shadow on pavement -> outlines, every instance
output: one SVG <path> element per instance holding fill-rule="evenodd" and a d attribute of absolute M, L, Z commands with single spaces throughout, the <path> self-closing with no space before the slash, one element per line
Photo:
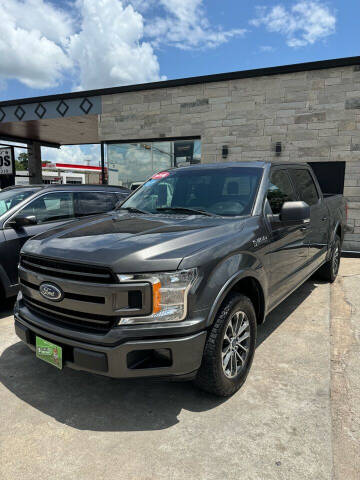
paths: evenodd
<path fill-rule="evenodd" d="M 308 296 L 316 289 L 318 284 L 327 283 L 311 278 L 306 282 L 268 315 L 264 324 L 260 325 L 258 329 L 257 342 L 257 347 L 262 343 L 287 319 Z"/>
<path fill-rule="evenodd" d="M 80 430 L 103 431 L 138 431 L 166 429 L 179 422 L 179 415 L 183 409 L 195 412 L 201 412 L 215 408 L 226 400 L 208 395 L 199 391 L 190 383 L 177 383 L 143 380 L 118 380 L 66 369 L 60 372 L 53 367 L 36 359 L 33 353 L 23 343 L 18 342 L 5 350 L 0 358 L 0 382 L 24 402 L 64 424 Z M 279 326 L 317 286 L 311 279 L 271 313 L 264 325 L 259 327 L 258 346 Z"/>
<path fill-rule="evenodd" d="M 148 380 L 118 380 L 66 369 L 60 372 L 53 367 L 36 359 L 33 353 L 23 343 L 19 342 L 5 350 L 0 359 L 0 382 L 23 401 L 60 422 L 80 430 L 103 431 L 129 431 L 162 430 L 179 422 L 178 417 L 182 409 L 197 412 L 205 411 L 213 408 L 225 401 L 199 392 L 191 383 L 156 382 Z"/>

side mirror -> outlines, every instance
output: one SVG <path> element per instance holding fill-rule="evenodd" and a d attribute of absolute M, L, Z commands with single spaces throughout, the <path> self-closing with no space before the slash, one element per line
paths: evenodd
<path fill-rule="evenodd" d="M 301 224 L 310 222 L 310 208 L 308 204 L 303 201 L 293 201 L 289 202 L 285 202 L 282 207 L 280 213 L 279 218 L 281 222 L 288 224 Z"/>
<path fill-rule="evenodd" d="M 14 217 L 8 222 L 7 221 L 7 226 L 12 227 L 10 228 L 16 229 L 28 226 L 36 225 L 37 223 L 36 217 L 28 215 L 29 216 L 23 216 L 19 215 Z"/>

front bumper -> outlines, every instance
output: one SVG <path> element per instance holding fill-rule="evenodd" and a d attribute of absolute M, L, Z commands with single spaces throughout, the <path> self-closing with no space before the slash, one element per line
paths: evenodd
<path fill-rule="evenodd" d="M 206 336 L 206 330 L 189 335 L 176 338 L 140 339 L 132 341 L 127 341 L 118 345 L 110 346 L 97 345 L 78 341 L 49 332 L 38 327 L 29 322 L 15 312 L 15 331 L 19 338 L 23 341 L 35 352 L 36 335 L 63 347 L 63 354 L 64 366 L 77 370 L 81 370 L 116 378 L 166 377 L 177 378 L 192 376 L 200 368 Z"/>

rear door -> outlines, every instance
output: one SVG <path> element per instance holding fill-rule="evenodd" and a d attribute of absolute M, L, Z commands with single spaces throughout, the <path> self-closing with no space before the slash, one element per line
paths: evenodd
<path fill-rule="evenodd" d="M 25 242 L 31 237 L 63 224 L 74 218 L 74 211 L 73 194 L 70 192 L 62 192 L 49 192 L 38 196 L 17 212 L 15 216 L 35 216 L 37 224 L 14 229 L 6 226 L 6 221 L 4 227 L 5 246 L 9 256 L 6 269 L 12 284 L 16 284 L 18 276 L 17 268 L 18 264 L 20 251 Z"/>
<path fill-rule="evenodd" d="M 320 263 L 324 258 L 327 252 L 329 224 L 329 216 L 327 207 L 323 199 L 320 189 L 314 179 L 309 169 L 293 167 L 289 171 L 300 200 L 302 200 L 310 206 L 310 224 L 307 230 L 306 242 L 309 248 L 309 262 Z"/>
<path fill-rule="evenodd" d="M 270 179 L 265 207 L 265 214 L 271 234 L 270 248 L 267 260 L 267 267 L 270 273 L 269 286 L 270 307 L 280 302 L 290 290 L 294 289 L 304 275 L 304 267 L 308 259 L 308 249 L 306 243 L 306 232 L 303 225 L 284 225 L 278 217 L 284 202 L 298 200 L 297 196 L 290 178 L 288 171 L 284 168 L 274 167 L 270 174 Z"/>

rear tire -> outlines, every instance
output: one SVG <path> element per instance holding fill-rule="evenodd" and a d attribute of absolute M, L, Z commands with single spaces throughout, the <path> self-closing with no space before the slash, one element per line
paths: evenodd
<path fill-rule="evenodd" d="M 194 383 L 201 389 L 207 392 L 224 397 L 234 394 L 244 383 L 249 372 L 254 356 L 256 341 L 257 322 L 254 307 L 249 298 L 241 294 L 234 293 L 229 295 L 217 314 L 206 341 L 203 356 L 202 363 Z"/>
<path fill-rule="evenodd" d="M 317 272 L 317 276 L 322 279 L 328 282 L 333 283 L 337 276 L 339 270 L 341 255 L 341 239 L 337 234 L 335 237 L 334 243 L 331 250 L 331 255 L 329 259 Z"/>

